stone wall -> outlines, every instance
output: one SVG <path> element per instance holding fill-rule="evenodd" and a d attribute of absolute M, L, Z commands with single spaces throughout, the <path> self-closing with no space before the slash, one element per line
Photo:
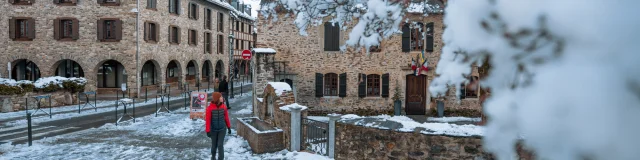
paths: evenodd
<path fill-rule="evenodd" d="M 291 116 L 290 112 L 282 110 L 279 108 L 296 102 L 292 91 L 284 91 L 281 96 L 276 96 L 273 88 L 268 84 L 264 91 L 264 96 L 259 98 L 265 98 L 261 101 L 257 101 L 257 106 L 254 106 L 254 114 L 257 114 L 260 119 L 273 126 L 279 128 L 283 130 L 283 139 L 282 143 L 290 150 L 291 128 Z M 272 116 L 268 115 L 268 102 L 267 98 L 271 97 L 275 98 L 274 99 L 273 104 L 274 108 Z M 308 112 L 304 109 L 301 113 L 301 117 L 306 117 Z"/>
<path fill-rule="evenodd" d="M 77 94 L 65 91 L 57 91 L 50 93 L 39 93 L 29 92 L 22 95 L 0 96 L 0 101 L 1 105 L 0 112 L 11 112 L 16 111 L 25 110 L 26 101 L 28 100 L 29 109 L 35 109 L 37 103 L 33 96 L 46 95 L 51 95 L 51 106 L 54 107 L 64 106 L 68 105 L 77 104 L 78 102 Z M 49 108 L 49 99 L 43 99 L 39 102 L 42 108 Z"/>
<path fill-rule="evenodd" d="M 140 1 L 140 10 L 139 27 L 136 31 L 136 15 L 129 11 L 136 6 L 136 1 L 120 1 L 120 6 L 101 6 L 94 0 L 80 1 L 74 6 L 59 6 L 50 1 L 36 1 L 31 5 L 13 5 L 5 1 L 0 1 L 0 28 L 4 28 L 0 35 L 0 50 L 0 76 L 5 77 L 9 74 L 6 63 L 10 62 L 14 63 L 21 59 L 32 61 L 38 66 L 42 77 L 54 76 L 57 67 L 61 60 L 68 59 L 75 61 L 80 65 L 87 80 L 86 90 L 97 90 L 97 73 L 100 66 L 108 60 L 116 60 L 123 65 L 128 75 L 127 84 L 131 87 L 137 86 L 136 67 L 136 33 L 139 33 L 140 48 L 138 69 L 141 69 L 145 62 L 150 61 L 155 65 L 156 75 L 156 84 L 165 84 L 166 67 L 171 60 L 176 60 L 180 69 L 179 74 L 180 80 L 184 81 L 187 64 L 191 61 L 195 62 L 196 69 L 200 74 L 205 63 L 210 63 L 212 73 L 217 61 L 223 61 L 223 72 L 227 73 L 226 69 L 229 61 L 228 38 L 230 22 L 229 11 L 204 0 L 181 0 L 181 15 L 170 15 L 168 11 L 168 0 L 157 0 L 157 10 L 146 9 L 146 1 Z M 31 17 L 35 19 L 36 35 L 34 41 L 14 41 L 9 38 L 8 23 L 12 17 Z M 75 41 L 58 41 L 53 38 L 53 20 L 59 17 L 73 17 L 79 20 L 79 39 Z M 96 21 L 101 18 L 119 18 L 122 22 L 122 39 L 118 42 L 98 42 Z M 147 21 L 152 21 L 158 23 L 159 34 L 157 43 L 145 42 L 143 24 Z M 175 25 L 181 28 L 181 40 L 180 45 L 168 44 L 168 25 Z M 204 7 L 213 8 L 213 29 L 209 30 L 204 30 Z M 188 2 L 199 3 L 199 20 L 193 20 L 188 18 Z M 212 33 L 213 54 L 204 54 L 204 31 Z M 197 29 L 198 41 L 196 46 L 188 45 L 188 29 Z M 224 54 L 217 54 L 217 35 L 224 35 Z M 219 32 L 217 28 L 217 12 L 222 12 L 224 16 L 224 32 Z M 201 77 L 199 73 L 197 77 Z"/>
<path fill-rule="evenodd" d="M 306 29 L 309 36 L 302 36 L 298 33 L 298 29 L 292 24 L 293 19 L 287 16 L 279 15 L 279 19 L 275 22 L 267 20 L 259 21 L 257 28 L 261 34 L 258 38 L 259 46 L 277 49 L 276 61 L 283 60 L 291 62 L 288 67 L 294 73 L 298 74 L 294 83 L 296 87 L 298 97 L 297 102 L 310 108 L 310 113 L 322 115 L 333 112 L 344 113 L 369 113 L 373 114 L 388 113 L 393 112 L 393 102 L 391 98 L 395 93 L 396 84 L 399 88 L 403 111 L 405 107 L 406 88 L 413 87 L 406 85 L 406 76 L 414 73 L 409 67 L 412 59 L 416 57 L 421 51 L 401 52 L 401 34 L 396 34 L 381 42 L 382 51 L 366 54 L 363 49 L 348 48 L 344 53 L 338 52 L 324 51 L 324 29 L 323 25 Z M 425 52 L 429 66 L 432 70 L 420 74 L 427 75 L 427 86 L 436 75 L 434 71 L 439 60 L 443 44 L 442 35 L 444 26 L 442 20 L 443 15 L 433 14 L 427 17 L 421 15 L 409 14 L 406 18 L 410 21 L 427 23 L 434 22 L 434 53 Z M 315 97 L 315 73 L 327 74 L 325 73 L 347 73 L 347 97 Z M 374 97 L 358 98 L 358 74 L 380 74 L 390 73 L 389 98 Z M 446 102 L 445 108 L 452 110 L 461 109 L 470 109 L 478 114 L 482 110 L 477 98 L 462 100 L 462 103 L 456 103 L 455 94 L 449 94 L 443 98 Z M 429 93 L 424 97 L 427 112 L 436 105 L 430 103 L 431 99 Z M 351 30 L 341 31 L 341 45 L 348 39 L 348 34 Z M 477 76 L 477 71 L 473 70 L 472 74 Z M 454 92 L 454 88 L 449 91 Z M 260 14 L 259 18 L 263 18 Z"/>
<path fill-rule="evenodd" d="M 383 130 L 341 123 L 336 123 L 336 136 L 335 159 L 355 160 L 359 159 L 424 159 L 443 160 L 482 159 L 486 160 L 495 159 L 490 153 L 485 153 L 481 145 L 483 145 L 481 137 L 459 137 L 435 135 L 428 135 L 417 133 L 398 132 L 389 130 Z M 530 160 L 534 159 L 531 153 L 524 150 L 520 147 L 516 147 L 521 160 Z"/>
<path fill-rule="evenodd" d="M 262 133 L 257 133 L 252 130 L 248 125 L 240 121 L 243 121 L 239 119 L 236 122 L 236 131 L 238 135 L 246 139 L 251 147 L 252 151 L 257 154 L 273 152 L 279 151 L 283 149 L 285 145 L 283 142 L 283 131 L 276 132 Z"/>

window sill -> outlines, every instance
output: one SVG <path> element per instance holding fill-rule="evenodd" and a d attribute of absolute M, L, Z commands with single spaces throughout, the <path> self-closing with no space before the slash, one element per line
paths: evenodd
<path fill-rule="evenodd" d="M 33 39 L 25 38 L 15 38 L 14 41 L 33 41 Z"/>
<path fill-rule="evenodd" d="M 157 8 L 145 8 L 148 10 L 157 11 Z"/>
<path fill-rule="evenodd" d="M 179 14 L 174 13 L 170 12 L 170 15 L 175 16 L 179 16 Z"/>
<path fill-rule="evenodd" d="M 335 96 L 322 96 L 324 97 L 320 97 L 318 98 L 331 99 L 338 99 L 343 97 Z"/>
<path fill-rule="evenodd" d="M 189 44 L 189 46 L 193 47 L 197 47 L 197 44 Z"/>
<path fill-rule="evenodd" d="M 55 5 L 59 6 L 76 6 L 76 3 L 67 2 L 65 3 L 59 3 Z"/>
<path fill-rule="evenodd" d="M 65 42 L 72 42 L 77 40 L 70 38 L 61 38 L 63 39 L 59 39 L 58 41 Z"/>
<path fill-rule="evenodd" d="M 145 41 L 145 42 L 153 44 L 157 44 L 159 42 L 155 41 Z"/>
<path fill-rule="evenodd" d="M 382 100 L 385 98 L 381 97 L 365 97 L 362 99 L 369 100 Z"/>
<path fill-rule="evenodd" d="M 179 45 L 179 43 L 171 42 L 168 44 L 173 45 Z"/>
<path fill-rule="evenodd" d="M 107 3 L 103 3 L 99 5 L 101 6 L 120 6 L 120 3 L 109 2 Z"/>
<path fill-rule="evenodd" d="M 100 42 L 118 42 L 121 40 L 109 39 L 104 39 L 100 40 Z"/>
<path fill-rule="evenodd" d="M 18 2 L 16 3 L 11 4 L 13 5 L 31 5 L 34 3 L 22 2 Z"/>

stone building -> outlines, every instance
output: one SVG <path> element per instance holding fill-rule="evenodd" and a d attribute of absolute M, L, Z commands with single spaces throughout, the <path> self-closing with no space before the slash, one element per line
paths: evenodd
<path fill-rule="evenodd" d="M 254 20 L 241 16 L 237 16 L 239 17 L 232 20 L 231 25 L 231 32 L 234 37 L 233 59 L 234 61 L 233 65 L 238 68 L 238 75 L 245 75 L 250 73 L 250 61 L 242 59 L 242 54 L 243 50 L 250 50 L 255 47 L 255 42 L 258 34 L 254 32 Z M 249 15 L 251 9 L 249 5 L 241 4 L 236 0 L 231 0 L 231 4 L 235 6 L 237 5 L 238 10 L 243 10 L 248 11 Z"/>
<path fill-rule="evenodd" d="M 254 20 L 248 14 L 238 11 L 226 2 L 217 0 L 139 0 L 139 19 L 136 18 L 136 1 L 110 0 L 77 1 L 73 0 L 38 1 L 24 0 L 0 1 L 0 28 L 6 28 L 0 35 L 0 68 L 0 77 L 5 78 L 10 77 L 19 80 L 35 80 L 41 77 L 57 76 L 70 77 L 85 77 L 88 81 L 86 90 L 97 90 L 99 94 L 111 92 L 118 89 L 123 83 L 132 88 L 154 87 L 160 84 L 175 84 L 186 82 L 194 84 L 200 81 L 206 82 L 210 77 L 224 75 L 229 61 L 228 39 L 233 19 L 243 18 L 249 21 Z M 138 50 L 139 57 L 135 56 Z"/>
<path fill-rule="evenodd" d="M 428 17 L 420 13 L 411 12 L 406 14 L 407 21 L 401 24 L 403 33 L 394 35 L 384 41 L 377 47 L 372 47 L 370 54 L 366 54 L 363 48 L 348 48 L 344 53 L 338 49 L 347 40 L 350 29 L 342 30 L 330 23 L 306 29 L 308 36 L 301 36 L 293 23 L 294 19 L 281 12 L 277 21 L 265 20 L 263 15 L 257 15 L 260 20 L 256 26 L 260 35 L 258 39 L 258 47 L 273 48 L 278 52 L 270 63 L 275 66 L 283 63 L 286 71 L 274 71 L 274 81 L 290 82 L 296 93 L 296 102 L 309 107 L 310 114 L 324 114 L 332 112 L 343 113 L 354 113 L 362 115 L 371 115 L 385 113 L 393 113 L 393 97 L 397 95 L 402 102 L 402 111 L 409 115 L 419 115 L 432 114 L 437 105 L 436 101 L 443 103 L 445 108 L 445 115 L 480 116 L 481 108 L 478 97 L 479 90 L 475 84 L 475 88 L 465 87 L 462 98 L 458 104 L 453 87 L 446 96 L 438 98 L 431 98 L 428 88 L 430 81 L 436 76 L 434 71 L 442 50 L 443 17 L 443 13 L 429 13 Z M 429 70 L 420 72 L 417 77 L 411 67 L 412 59 L 422 59 L 428 63 Z M 470 77 L 477 81 L 478 73 L 475 68 Z M 439 6 L 444 6 L 447 1 L 443 1 Z M 420 58 L 424 51 L 424 58 Z"/>

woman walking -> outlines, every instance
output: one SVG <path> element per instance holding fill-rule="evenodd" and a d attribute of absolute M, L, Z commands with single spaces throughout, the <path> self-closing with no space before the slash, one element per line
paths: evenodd
<path fill-rule="evenodd" d="M 212 95 L 213 100 L 207 108 L 205 113 L 206 129 L 207 136 L 212 139 L 212 144 L 211 151 L 212 155 L 211 160 L 215 160 L 216 150 L 218 154 L 218 160 L 224 160 L 224 146 L 223 148 L 225 133 L 225 126 L 228 134 L 231 134 L 231 127 L 228 114 L 228 111 L 224 102 L 225 101 L 222 97 L 222 94 L 218 92 L 214 92 Z"/>

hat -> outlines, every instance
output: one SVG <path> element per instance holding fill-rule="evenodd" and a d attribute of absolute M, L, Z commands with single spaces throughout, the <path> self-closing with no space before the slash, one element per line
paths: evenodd
<path fill-rule="evenodd" d="M 222 98 L 222 94 L 219 92 L 214 92 L 212 95 L 212 104 L 216 104 L 216 105 L 220 102 L 219 98 L 220 99 L 221 96 Z"/>

